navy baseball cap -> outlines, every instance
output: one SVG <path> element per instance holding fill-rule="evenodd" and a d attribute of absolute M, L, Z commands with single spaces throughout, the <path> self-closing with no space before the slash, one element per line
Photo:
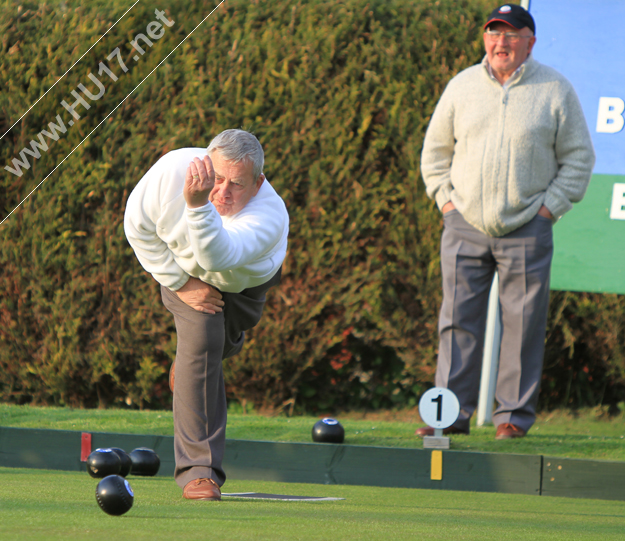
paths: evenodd
<path fill-rule="evenodd" d="M 484 27 L 485 28 L 490 24 L 494 22 L 503 22 L 517 29 L 521 29 L 527 26 L 534 34 L 536 33 L 534 20 L 530 13 L 520 6 L 515 4 L 505 4 L 492 11 Z"/>

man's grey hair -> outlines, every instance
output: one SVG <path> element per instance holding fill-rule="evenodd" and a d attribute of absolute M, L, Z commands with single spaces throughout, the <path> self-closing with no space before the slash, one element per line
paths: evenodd
<path fill-rule="evenodd" d="M 225 160 L 234 163 L 238 163 L 247 159 L 252 163 L 254 180 L 258 178 L 263 171 L 264 161 L 264 153 L 261 145 L 257 138 L 252 134 L 246 131 L 237 129 L 228 129 L 217 135 L 210 143 L 207 150 L 208 155 L 211 156 L 215 151 L 219 151 L 220 156 Z"/>

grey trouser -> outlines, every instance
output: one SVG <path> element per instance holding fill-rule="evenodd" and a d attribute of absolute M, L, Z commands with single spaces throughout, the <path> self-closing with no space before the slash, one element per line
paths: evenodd
<path fill-rule="evenodd" d="M 260 320 L 265 302 L 265 294 L 269 288 L 280 283 L 281 269 L 267 283 L 236 293 L 222 292 L 224 307 L 223 312 L 212 315 L 196 311 L 185 303 L 173 292 L 167 288 L 160 287 L 164 305 L 174 316 L 177 335 L 177 344 L 173 409 L 174 431 L 175 470 L 174 474 L 177 484 L 181 487 L 198 478 L 211 478 L 221 486 L 225 482 L 226 476 L 222 468 L 227 417 L 227 405 L 221 361 L 240 352 L 244 342 L 244 331 L 254 327 Z"/>
<path fill-rule="evenodd" d="M 444 214 L 444 228 L 441 244 L 441 261 L 443 281 L 443 299 L 439 322 L 439 353 L 436 377 L 436 386 L 449 388 L 457 395 L 461 408 L 460 415 L 454 426 L 469 431 L 469 419 L 477 407 L 489 291 L 495 270 L 499 272 L 499 294 L 502 330 L 499 369 L 496 390 L 497 407 L 493 417 L 494 424 L 513 423 L 527 432 L 534 422 L 543 362 L 545 336 L 549 297 L 549 277 L 553 249 L 551 220 L 539 215 L 515 231 L 499 238 L 489 237 L 467 223 L 457 209 Z"/>

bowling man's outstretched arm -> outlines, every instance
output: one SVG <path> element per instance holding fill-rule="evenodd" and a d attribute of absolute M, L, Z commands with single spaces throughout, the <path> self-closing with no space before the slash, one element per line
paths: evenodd
<path fill-rule="evenodd" d="M 163 155 L 140 179 L 127 200 L 124 221 L 125 234 L 143 268 L 153 276 L 157 282 L 173 291 L 181 289 L 189 279 L 189 272 L 194 266 L 191 255 L 186 247 L 188 240 L 188 232 L 184 216 L 185 202 L 182 194 L 185 178 L 185 172 L 190 162 L 196 161 L 205 167 L 201 159 L 206 156 L 205 149 L 199 147 L 178 149 Z"/>
<path fill-rule="evenodd" d="M 173 254 L 167 245 L 159 236 L 157 232 L 157 224 L 159 217 L 160 202 L 155 199 L 159 192 L 153 187 L 148 187 L 148 180 L 141 180 L 129 198 L 127 204 L 124 224 L 126 236 L 143 268 L 148 272 L 162 285 L 175 291 L 179 298 L 188 305 L 198 311 L 211 314 L 222 311 L 223 303 L 221 294 L 218 290 L 196 278 L 189 276 L 176 262 Z M 151 170 L 152 175 L 156 173 Z"/>
<path fill-rule="evenodd" d="M 128 241 L 143 268 L 154 277 L 158 283 L 175 291 L 185 285 L 190 276 L 176 263 L 173 254 L 165 242 L 158 236 L 156 224 L 160 216 L 160 204 L 150 201 L 158 195 L 148 188 L 148 183 L 143 180 L 151 173 L 149 172 L 135 188 L 128 199 L 124 219 L 124 229 Z"/>

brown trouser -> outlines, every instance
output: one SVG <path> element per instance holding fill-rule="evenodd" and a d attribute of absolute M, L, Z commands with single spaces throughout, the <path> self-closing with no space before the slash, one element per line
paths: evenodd
<path fill-rule="evenodd" d="M 499 295 L 502 329 L 499 367 L 496 390 L 497 407 L 493 417 L 494 424 L 512 423 L 527 431 L 534 423 L 543 363 L 545 335 L 549 298 L 549 278 L 553 249 L 551 220 L 539 215 L 518 229 L 502 237 L 488 237 L 466 222 L 457 209 L 444 214 L 445 226 L 441 243 L 441 262 L 443 278 L 443 299 L 439 322 L 439 353 L 436 377 L 436 386 L 449 388 L 457 395 L 461 409 L 459 417 L 454 426 L 468 431 L 470 418 L 477 405 L 480 379 L 489 292 L 495 270 L 499 272 Z"/>
<path fill-rule="evenodd" d="M 177 344 L 173 412 L 174 425 L 175 479 L 180 488 L 197 478 L 211 478 L 221 486 L 225 482 L 226 476 L 222 468 L 227 417 L 227 404 L 223 377 L 222 360 L 240 352 L 244 342 L 244 331 L 254 327 L 261 318 L 267 290 L 280 282 L 281 269 L 265 284 L 236 293 L 223 293 L 224 311 L 213 315 L 197 311 L 186 304 L 173 292 L 165 287 L 160 287 L 164 305 L 174 316 L 177 335 Z"/>

